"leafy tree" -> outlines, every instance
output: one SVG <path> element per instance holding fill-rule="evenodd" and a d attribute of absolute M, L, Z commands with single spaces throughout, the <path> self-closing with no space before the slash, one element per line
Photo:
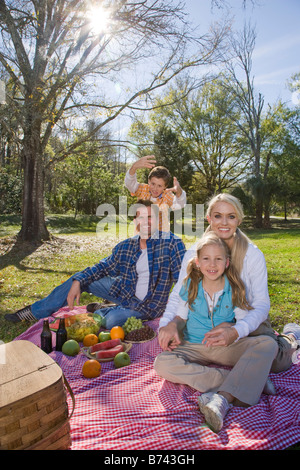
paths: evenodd
<path fill-rule="evenodd" d="M 158 100 L 157 109 L 152 112 L 148 123 L 136 123 L 132 128 L 132 135 L 141 146 L 145 145 L 152 141 L 156 135 L 155 129 L 169 129 L 177 138 L 183 153 L 189 161 L 189 171 L 197 172 L 199 176 L 194 180 L 196 189 L 200 175 L 202 190 L 207 198 L 216 193 L 232 187 L 244 176 L 244 172 L 249 162 L 249 152 L 242 137 L 239 133 L 233 119 L 232 114 L 236 117 L 237 111 L 232 105 L 232 98 L 229 93 L 225 92 L 218 79 L 209 83 L 204 84 L 199 90 L 186 94 L 184 85 L 179 83 L 177 88 L 173 88 L 162 98 Z M 172 105 L 166 106 L 164 105 L 173 101 Z M 180 161 L 176 164 L 180 166 Z"/>
<path fill-rule="evenodd" d="M 224 83 L 224 88 L 233 97 L 236 107 L 240 109 L 240 113 L 238 118 L 234 118 L 235 123 L 248 143 L 251 151 L 252 167 L 251 179 L 256 203 L 256 215 L 255 226 L 262 227 L 263 209 L 263 201 L 262 197 L 263 193 L 262 183 L 263 179 L 262 172 L 267 176 L 264 169 L 262 169 L 262 125 L 264 102 L 264 98 L 261 93 L 256 94 L 254 86 L 254 80 L 252 76 L 252 56 L 255 46 L 256 35 L 254 29 L 246 24 L 243 30 L 232 36 L 231 41 L 232 59 L 227 62 L 226 68 L 229 75 L 229 80 Z M 244 75 L 244 81 L 240 77 L 240 70 Z"/>
<path fill-rule="evenodd" d="M 120 186 L 123 182 L 124 174 L 120 175 L 115 173 L 114 156 L 116 152 L 113 147 L 109 146 L 102 148 L 101 144 L 104 140 L 95 139 L 82 143 L 77 149 L 76 154 L 71 155 L 60 161 L 55 164 L 46 176 L 46 199 L 50 210 L 57 212 L 68 210 L 75 211 L 75 217 L 79 213 L 94 215 L 99 204 L 106 203 L 110 203 L 117 206 L 118 202 L 118 195 L 120 191 Z M 54 149 L 63 143 L 55 141 L 52 148 L 48 146 L 47 152 L 50 160 L 54 158 L 55 153 Z M 85 131 L 77 132 L 77 139 L 81 140 Z"/>
<path fill-rule="evenodd" d="M 300 108 L 290 109 L 282 106 L 281 111 L 281 115 L 284 128 L 280 141 L 281 144 L 280 149 L 281 151 L 274 155 L 274 163 L 271 171 L 278 182 L 278 187 L 274 195 L 275 200 L 283 205 L 286 220 L 288 209 L 293 210 L 297 213 L 299 213 L 300 201 L 300 190 L 299 186 L 300 176 Z"/>
<path fill-rule="evenodd" d="M 21 206 L 22 184 L 20 176 L 10 171 L 9 172 L 9 168 L 0 168 L 0 214 L 19 214 L 21 211 Z"/>
<path fill-rule="evenodd" d="M 154 135 L 154 141 L 153 152 L 157 158 L 160 165 L 165 166 L 170 171 L 171 175 L 177 178 L 182 188 L 187 191 L 192 181 L 193 172 L 193 168 L 190 162 L 191 158 L 190 154 L 184 144 L 179 138 L 177 134 L 169 128 L 163 126 L 158 129 Z M 172 181 L 170 185 L 173 185 Z"/>
<path fill-rule="evenodd" d="M 170 0 L 99 1 L 83 0 L 0 0 L 0 15 L 1 37 L 0 63 L 10 90 L 6 97 L 7 105 L 16 116 L 22 131 L 21 154 L 24 182 L 22 205 L 22 226 L 18 239 L 32 242 L 48 239 L 50 235 L 46 227 L 44 213 L 44 177 L 46 161 L 46 148 L 50 138 L 67 119 L 73 119 L 72 123 L 84 120 L 94 112 L 98 113 L 99 123 L 82 141 L 71 139 L 68 145 L 53 160 L 53 164 L 74 153 L 80 145 L 119 116 L 126 109 L 141 109 L 145 100 L 185 69 L 212 62 L 217 52 L 218 45 L 225 29 L 216 30 L 202 38 L 191 38 L 182 5 Z M 132 80 L 133 70 L 142 63 L 151 72 L 144 76 L 140 73 L 141 80 L 126 89 L 126 81 Z M 102 7 L 102 18 L 107 17 L 106 26 L 100 31 L 93 28 L 92 21 L 98 11 L 90 7 Z M 185 60 L 187 48 L 192 44 L 199 47 L 193 50 L 193 56 Z M 116 91 L 116 84 L 124 90 L 122 95 Z"/>

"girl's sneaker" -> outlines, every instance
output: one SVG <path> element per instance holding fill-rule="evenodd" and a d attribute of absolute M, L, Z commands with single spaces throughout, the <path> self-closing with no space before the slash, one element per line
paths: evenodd
<path fill-rule="evenodd" d="M 202 393 L 201 396 L 198 397 L 198 401 L 199 407 L 201 413 L 204 414 L 204 407 L 208 404 L 215 392 L 205 392 L 207 393 Z"/>
<path fill-rule="evenodd" d="M 203 411 L 206 421 L 214 432 L 217 433 L 222 429 L 223 425 L 223 421 L 228 411 L 232 405 L 230 405 L 225 397 L 219 394 L 215 393 L 211 398 L 207 405 L 204 406 Z"/>

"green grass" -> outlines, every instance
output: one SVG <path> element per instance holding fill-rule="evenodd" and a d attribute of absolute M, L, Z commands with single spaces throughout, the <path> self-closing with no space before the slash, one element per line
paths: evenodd
<path fill-rule="evenodd" d="M 270 317 L 274 328 L 281 329 L 283 325 L 289 322 L 300 322 L 299 299 L 300 275 L 300 229 L 292 228 L 287 229 L 275 229 L 264 232 L 248 232 L 248 235 L 259 248 L 261 249 L 265 256 L 268 272 L 268 282 L 270 298 L 271 302 Z"/>

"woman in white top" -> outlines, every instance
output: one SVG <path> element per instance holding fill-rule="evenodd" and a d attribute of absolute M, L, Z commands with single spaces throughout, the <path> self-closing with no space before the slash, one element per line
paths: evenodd
<path fill-rule="evenodd" d="M 294 343 L 289 336 L 276 335 L 270 324 L 268 317 L 270 305 L 268 286 L 267 270 L 264 255 L 238 227 L 241 223 L 244 216 L 241 203 L 237 198 L 229 194 L 222 193 L 212 198 L 207 209 L 208 230 L 213 230 L 219 237 L 225 241 L 231 251 L 231 262 L 236 267 L 246 287 L 246 297 L 253 310 L 241 311 L 235 324 L 223 324 L 210 332 L 207 339 L 207 346 L 226 346 L 244 337 L 265 334 L 273 337 L 278 342 L 279 352 L 271 370 L 277 372 L 288 369 L 291 364 L 291 347 Z M 168 303 L 159 325 L 159 342 L 163 350 L 171 350 L 180 343 L 178 331 L 176 314 L 179 301 L 179 294 L 183 280 L 186 276 L 186 268 L 189 260 L 195 256 L 195 244 L 187 251 L 183 261 L 179 278 L 170 295 Z"/>

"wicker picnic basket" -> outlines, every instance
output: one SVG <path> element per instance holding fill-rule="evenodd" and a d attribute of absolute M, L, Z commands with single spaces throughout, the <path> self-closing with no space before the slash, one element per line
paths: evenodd
<path fill-rule="evenodd" d="M 70 448 L 71 442 L 68 409 L 66 397 L 66 383 L 61 369 L 53 359 L 32 343 L 28 341 L 21 340 L 0 345 L 0 450 L 65 450 Z"/>

